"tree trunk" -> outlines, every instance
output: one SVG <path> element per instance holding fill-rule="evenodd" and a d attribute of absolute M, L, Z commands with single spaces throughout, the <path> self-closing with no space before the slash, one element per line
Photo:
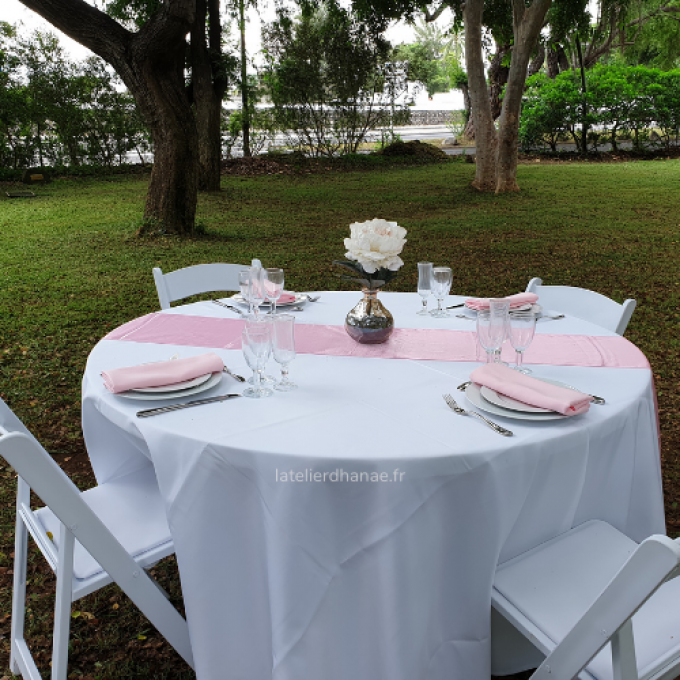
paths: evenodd
<path fill-rule="evenodd" d="M 21 2 L 78 42 L 93 51 L 114 67 L 133 96 L 151 132 L 155 148 L 155 157 L 144 214 L 147 230 L 189 234 L 193 229 L 197 199 L 198 173 L 198 139 L 195 121 L 184 85 L 185 37 L 194 21 L 196 0 L 166 0 L 137 33 L 131 33 L 107 15 L 83 0 L 21 0 Z"/>
<path fill-rule="evenodd" d="M 482 191 L 493 191 L 496 183 L 496 156 L 497 136 L 491 111 L 491 107 L 484 69 L 482 46 L 482 20 L 484 0 L 466 0 L 463 11 L 465 30 L 465 53 L 471 108 L 471 119 L 473 123 L 476 143 L 476 172 L 472 186 Z"/>
<path fill-rule="evenodd" d="M 548 46 L 546 53 L 546 68 L 547 74 L 550 79 L 553 79 L 559 74 L 560 70 L 557 52 L 552 46 Z"/>
<path fill-rule="evenodd" d="M 570 69 L 569 61 L 567 56 L 562 45 L 557 45 L 556 50 L 557 57 L 560 71 L 562 72 Z"/>
<path fill-rule="evenodd" d="M 577 31 L 575 38 L 581 78 L 581 136 L 582 140 L 581 149 L 583 155 L 586 156 L 588 151 L 587 148 L 587 135 L 588 131 L 587 116 L 587 102 L 586 81 L 580 37 L 579 33 Z"/>
<path fill-rule="evenodd" d="M 245 35 L 245 0 L 239 0 L 239 17 L 240 39 L 241 63 L 241 87 L 242 109 L 242 127 L 243 153 L 244 157 L 251 157 L 250 142 L 250 125 L 249 94 L 247 78 L 247 59 Z"/>
<path fill-rule="evenodd" d="M 532 76 L 539 72 L 545 62 L 546 54 L 545 46 L 541 43 L 539 43 L 536 49 L 536 53 L 531 61 L 529 65 L 528 72 L 528 77 Z"/>
<path fill-rule="evenodd" d="M 490 87 L 491 114 L 494 120 L 498 119 L 501 114 L 502 104 L 501 98 L 503 90 L 507 83 L 510 68 L 502 63 L 511 49 L 510 44 L 506 43 L 502 45 L 496 42 L 496 52 L 491 60 L 488 71 L 488 79 Z"/>
<path fill-rule="evenodd" d="M 219 69 L 212 67 L 221 49 L 219 38 L 216 46 L 212 44 L 212 33 L 216 25 L 218 36 L 221 31 L 220 17 L 213 15 L 214 9 L 211 4 L 210 15 L 211 43 L 209 48 L 206 39 L 206 23 L 208 12 L 207 0 L 197 0 L 196 17 L 191 33 L 192 94 L 194 103 L 198 136 L 199 162 L 198 189 L 205 191 L 216 191 L 220 189 L 221 166 L 221 111 L 222 101 L 226 88 L 226 84 L 219 74 Z M 216 47 L 218 52 L 212 52 Z"/>
<path fill-rule="evenodd" d="M 519 119 L 522 99 L 529 61 L 542 27 L 545 16 L 551 4 L 551 0 L 535 0 L 526 8 L 523 0 L 513 0 L 513 21 L 514 43 L 511 66 L 505 93 L 499 127 L 498 158 L 496 193 L 520 191 L 516 180 Z"/>

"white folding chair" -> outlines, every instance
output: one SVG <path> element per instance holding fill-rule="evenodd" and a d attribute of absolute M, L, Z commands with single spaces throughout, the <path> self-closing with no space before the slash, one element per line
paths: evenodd
<path fill-rule="evenodd" d="M 639 545 L 605 522 L 595 520 L 583 524 L 497 567 L 492 596 L 492 606 L 547 657 L 532 676 L 533 680 L 653 680 L 670 680 L 680 675 L 680 579 L 675 578 L 680 570 L 680 544 L 662 535 L 651 536 Z"/>
<path fill-rule="evenodd" d="M 536 293 L 539 297 L 539 304 L 545 309 L 559 311 L 593 323 L 622 335 L 625 331 L 636 306 L 636 301 L 632 299 L 626 299 L 622 305 L 597 292 L 582 288 L 566 286 L 543 286 L 541 278 L 532 278 L 525 291 Z"/>
<path fill-rule="evenodd" d="M 171 604 L 162 590 L 144 570 L 175 551 L 152 465 L 142 470 L 81 492 L 5 404 L 0 399 L 0 454 L 18 473 L 10 668 L 13 673 L 34 680 L 41 678 L 24 636 L 28 535 L 32 536 L 57 578 L 51 680 L 64 680 L 67 676 L 69 632 L 72 602 L 115 581 L 192 668 L 193 659 L 186 621 Z M 31 488 L 46 506 L 34 511 L 30 506 Z"/>
<path fill-rule="evenodd" d="M 191 266 L 164 274 L 161 269 L 157 267 L 152 269 L 161 309 L 168 309 L 174 301 L 198 294 L 217 291 L 239 291 L 239 273 L 250 268 L 246 265 L 219 263 L 210 263 Z M 261 267 L 261 262 L 257 259 L 252 259 L 251 267 Z"/>

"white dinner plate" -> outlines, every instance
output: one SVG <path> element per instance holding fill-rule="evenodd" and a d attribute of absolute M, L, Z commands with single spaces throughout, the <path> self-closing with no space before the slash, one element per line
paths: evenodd
<path fill-rule="evenodd" d="M 308 300 L 308 295 L 300 293 L 295 293 L 295 299 L 290 302 L 277 302 L 277 308 L 284 307 L 306 303 Z M 244 305 L 248 304 L 241 294 L 237 293 L 228 299 L 232 300 L 238 304 Z M 270 303 L 267 299 L 261 303 L 261 306 L 270 306 Z"/>
<path fill-rule="evenodd" d="M 515 411 L 530 413 L 555 413 L 552 410 L 533 406 L 522 402 L 500 393 L 486 386 L 481 386 L 480 391 L 482 397 L 487 401 L 497 406 Z"/>
<path fill-rule="evenodd" d="M 486 400 L 481 394 L 480 386 L 472 382 L 466 389 L 465 394 L 467 398 L 473 405 L 482 410 L 494 415 L 514 419 L 541 421 L 562 419 L 568 417 L 556 412 L 538 413 L 530 413 L 511 410 L 494 404 Z M 564 384 L 546 380 L 544 381 L 563 386 Z"/>
<path fill-rule="evenodd" d="M 223 372 L 219 371 L 211 374 L 208 380 L 200 384 L 193 387 L 168 392 L 156 393 L 151 394 L 131 391 L 122 392 L 115 395 L 124 398 L 139 400 L 166 400 L 176 398 L 184 397 L 200 393 L 210 389 L 219 384 L 222 379 Z"/>
<path fill-rule="evenodd" d="M 175 392 L 197 386 L 202 384 L 211 378 L 212 373 L 208 373 L 192 379 L 169 385 L 132 389 L 131 392 L 141 393 L 158 394 L 169 392 Z"/>

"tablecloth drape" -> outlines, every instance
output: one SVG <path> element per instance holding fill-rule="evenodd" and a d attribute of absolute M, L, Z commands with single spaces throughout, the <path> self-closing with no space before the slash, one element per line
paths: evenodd
<path fill-rule="evenodd" d="M 83 425 L 95 472 L 100 482 L 134 468 L 154 464 L 175 543 L 198 677 L 202 679 L 285 680 L 400 680 L 433 679 L 488 680 L 490 672 L 489 634 L 490 590 L 496 564 L 588 519 L 603 519 L 637 540 L 665 530 L 652 380 L 648 369 L 540 365 L 535 373 L 563 381 L 606 398 L 607 406 L 594 406 L 583 416 L 548 423 L 502 420 L 516 435 L 504 439 L 475 419 L 454 415 L 442 401 L 479 363 L 299 355 L 290 368 L 301 389 L 264 400 L 237 399 L 148 419 L 135 419 L 134 412 L 146 405 L 106 393 L 99 372 L 104 369 L 206 351 L 193 346 L 102 340 L 90 355 L 83 383 Z M 414 295 L 383 295 L 399 326 L 471 330 L 471 321 L 423 319 L 415 315 L 421 301 Z M 357 294 L 323 293 L 322 300 L 298 315 L 298 323 L 341 323 Z M 611 335 L 581 320 L 538 323 L 538 333 Z M 223 317 L 232 313 L 208 303 L 196 303 L 168 313 Z M 248 374 L 239 350 L 215 348 L 232 370 Z M 239 385 L 225 375 L 222 393 Z"/>

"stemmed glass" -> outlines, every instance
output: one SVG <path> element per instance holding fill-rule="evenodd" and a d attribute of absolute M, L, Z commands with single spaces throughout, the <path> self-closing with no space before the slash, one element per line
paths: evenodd
<path fill-rule="evenodd" d="M 284 273 L 282 268 L 269 268 L 264 270 L 265 280 L 264 282 L 266 298 L 271 302 L 270 314 L 276 314 L 276 304 L 283 291 L 284 281 Z"/>
<path fill-rule="evenodd" d="M 524 351 L 528 348 L 532 341 L 535 333 L 536 323 L 536 317 L 533 310 L 512 312 L 509 316 L 508 328 L 510 341 L 516 352 L 516 370 L 524 374 L 530 374 L 531 370 L 522 366 Z"/>
<path fill-rule="evenodd" d="M 241 296 L 246 303 L 248 304 L 249 308 L 249 313 L 253 315 L 253 308 L 252 304 L 250 300 L 250 270 L 244 270 L 239 272 L 239 285 Z"/>
<path fill-rule="evenodd" d="M 289 380 L 288 373 L 288 365 L 296 357 L 294 331 L 294 327 L 295 317 L 289 314 L 279 314 L 274 317 L 272 322 L 273 332 L 273 353 L 275 361 L 281 365 L 282 380 L 274 386 L 274 389 L 281 391 L 289 391 L 297 388 L 297 385 Z"/>
<path fill-rule="evenodd" d="M 249 302 L 255 315 L 258 316 L 259 312 L 259 306 L 263 303 L 265 298 L 264 271 L 261 267 L 254 267 L 249 270 L 250 275 L 249 280 Z"/>
<path fill-rule="evenodd" d="M 450 316 L 449 312 L 441 307 L 444 299 L 448 294 L 450 290 L 452 282 L 452 270 L 448 267 L 434 267 L 432 271 L 432 291 L 437 300 L 437 309 L 430 312 L 431 316 L 441 318 Z"/>
<path fill-rule="evenodd" d="M 508 321 L 510 306 L 510 302 L 505 298 L 491 298 L 489 301 L 489 308 L 491 315 L 498 318 L 497 323 L 503 325 L 504 331 L 500 345 L 496 351 L 496 356 L 495 361 L 498 363 L 505 363 L 501 361 L 502 345 L 508 335 Z"/>
<path fill-rule="evenodd" d="M 418 276 L 417 293 L 421 296 L 423 306 L 421 310 L 416 313 L 419 315 L 428 315 L 427 305 L 427 301 L 432 292 L 432 281 L 433 263 L 429 262 L 418 262 Z"/>
<path fill-rule="evenodd" d="M 262 372 L 271 353 L 272 344 L 271 329 L 269 323 L 247 322 L 242 332 L 242 350 L 247 363 L 253 372 L 253 385 L 242 392 L 243 396 L 254 398 L 262 398 L 271 396 L 273 392 L 262 385 Z"/>
<path fill-rule="evenodd" d="M 486 364 L 494 363 L 496 359 L 496 354 L 501 348 L 506 335 L 506 324 L 505 315 L 494 313 L 490 310 L 479 310 L 477 313 L 477 337 L 480 344 L 487 354 Z"/>

